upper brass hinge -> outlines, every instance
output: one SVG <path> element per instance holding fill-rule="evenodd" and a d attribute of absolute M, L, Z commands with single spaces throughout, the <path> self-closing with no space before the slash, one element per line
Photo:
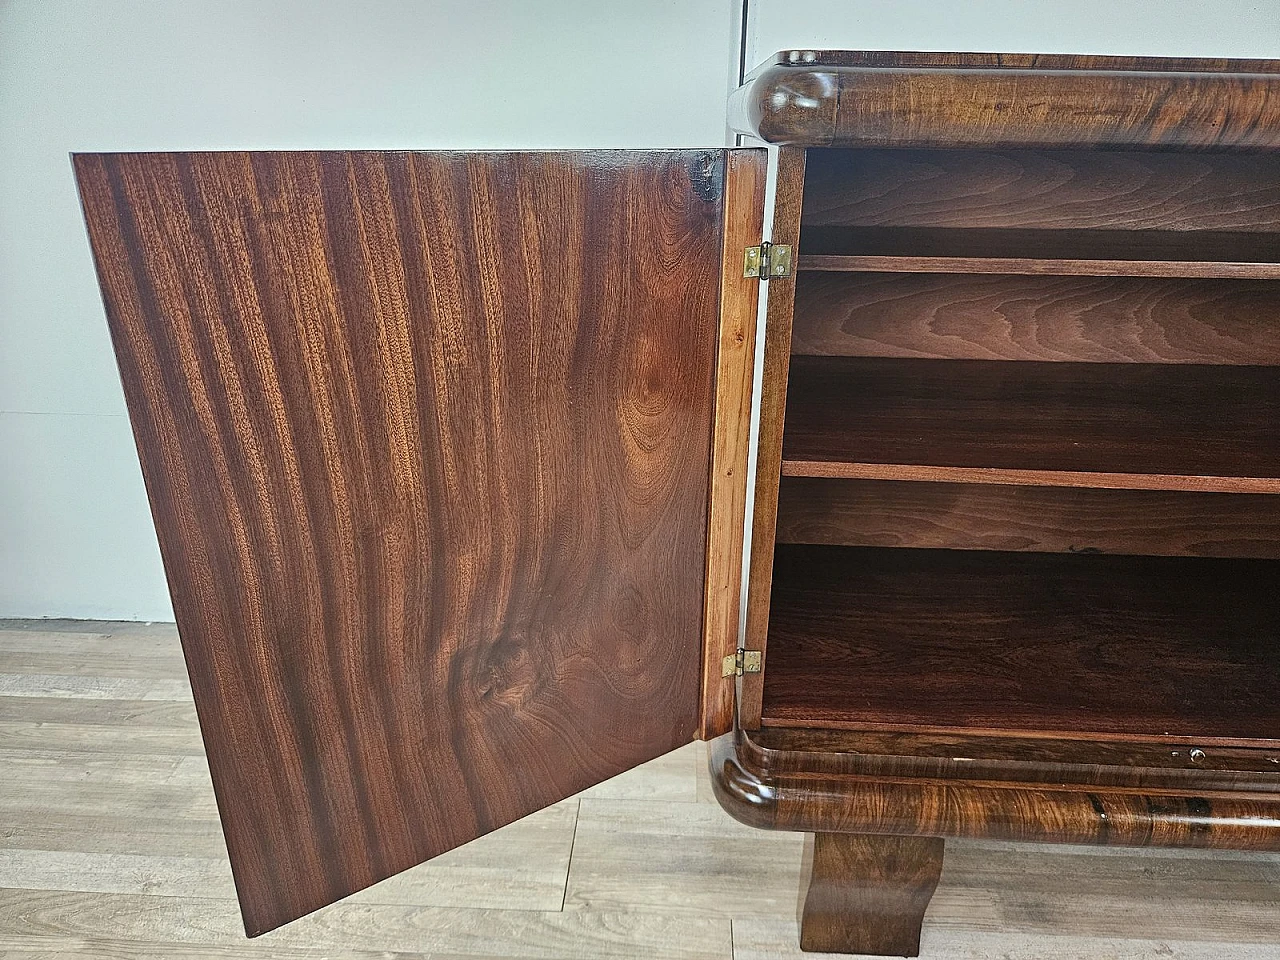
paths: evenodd
<path fill-rule="evenodd" d="M 747 673 L 761 673 L 762 655 L 760 651 L 739 650 L 733 655 L 724 657 L 722 661 L 722 677 L 741 676 Z"/>
<path fill-rule="evenodd" d="M 759 245 L 746 248 L 744 263 L 744 278 L 759 278 L 762 282 L 772 278 L 790 276 L 792 269 L 792 249 L 790 245 L 773 244 L 766 241 Z"/>

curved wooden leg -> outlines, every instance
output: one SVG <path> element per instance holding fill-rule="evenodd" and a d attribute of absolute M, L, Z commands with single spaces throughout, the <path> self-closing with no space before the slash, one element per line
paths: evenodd
<path fill-rule="evenodd" d="M 800 924 L 801 950 L 851 953 L 917 957 L 923 916 L 939 880 L 943 858 L 944 840 L 932 837 L 908 837 L 830 833 L 818 833 L 806 837 Z"/>

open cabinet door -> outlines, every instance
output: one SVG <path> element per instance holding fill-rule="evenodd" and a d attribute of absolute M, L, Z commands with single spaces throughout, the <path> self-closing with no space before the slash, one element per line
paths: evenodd
<path fill-rule="evenodd" d="M 491 153 L 423 152 L 226 153 L 77 155 L 75 167 L 248 934 L 257 935 L 690 741 L 702 728 L 708 538 L 717 522 L 709 512 L 716 391 L 726 162 L 756 191 L 764 159 L 721 151 Z"/>

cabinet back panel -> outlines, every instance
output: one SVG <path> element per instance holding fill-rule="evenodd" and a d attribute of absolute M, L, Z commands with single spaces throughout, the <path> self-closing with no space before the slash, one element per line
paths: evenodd
<path fill-rule="evenodd" d="M 246 153 L 86 155 L 75 158 L 84 206 L 248 932 L 259 934 L 689 741 L 697 731 L 712 394 L 721 252 L 718 151 L 541 153 Z"/>
<path fill-rule="evenodd" d="M 1280 260 L 1280 157 L 1270 155 L 1186 154 L 1135 152 L 920 150 L 825 150 L 808 168 L 801 238 L 801 266 L 810 255 L 1192 261 L 1274 263 Z"/>
<path fill-rule="evenodd" d="M 1280 155 L 1135 151 L 1034 151 L 829 149 L 811 151 L 806 170 L 803 227 L 845 227 L 1067 230 L 1194 231 L 1280 233 Z"/>
<path fill-rule="evenodd" d="M 1152 740 L 1187 738 L 1201 744 L 1280 741 L 1280 593 L 1275 590 L 1280 564 L 1273 560 L 1184 558 L 877 549 L 783 544 L 776 551 L 763 705 L 764 724 L 986 733 L 1012 731 L 1067 738 L 1107 736 Z"/>
<path fill-rule="evenodd" d="M 868 476 L 847 471 L 869 464 L 899 468 L 896 477 L 919 480 L 952 479 L 910 470 L 911 466 L 1014 471 L 1054 475 L 1023 479 L 1060 485 L 1077 475 L 1073 486 L 1131 486 L 1145 477 L 1156 488 L 1202 489 L 1209 478 L 1224 481 L 1211 489 L 1280 494 L 1280 369 L 1260 366 L 1064 363 L 793 356 L 783 443 L 783 472 L 795 476 L 813 468 L 829 470 L 809 476 Z M 979 473 L 953 479 L 979 482 Z"/>
<path fill-rule="evenodd" d="M 1262 365 L 1280 364 L 1280 283 L 1263 280 L 884 273 L 807 273 L 798 275 L 792 350 L 796 354 L 914 358 Z"/>
<path fill-rule="evenodd" d="M 1178 556 L 1280 558 L 1280 497 L 1263 494 L 1220 494 L 1051 487 L 784 477 L 780 486 L 777 529 L 777 542 L 858 546 L 1046 552 L 1137 554 Z"/>

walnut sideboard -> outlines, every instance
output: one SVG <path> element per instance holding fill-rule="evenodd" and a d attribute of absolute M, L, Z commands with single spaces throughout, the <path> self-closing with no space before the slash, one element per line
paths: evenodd
<path fill-rule="evenodd" d="M 786 51 L 751 75 L 730 106 L 740 130 L 776 147 L 704 150 L 507 152 L 239 152 L 76 155 L 75 168 L 248 934 L 267 931 L 696 738 L 711 738 L 716 795 L 733 816 L 757 827 L 811 832 L 800 938 L 805 949 L 913 955 L 948 837 L 1280 850 L 1280 62 L 1056 56 Z M 744 545 L 758 304 L 768 291 L 750 544 Z"/>

